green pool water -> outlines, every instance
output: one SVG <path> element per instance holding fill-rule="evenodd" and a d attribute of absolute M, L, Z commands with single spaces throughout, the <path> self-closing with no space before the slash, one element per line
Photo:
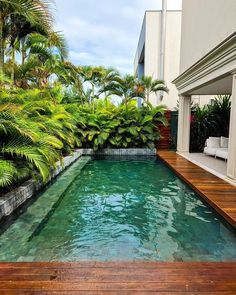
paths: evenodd
<path fill-rule="evenodd" d="M 32 204 L 20 212 L 19 216 L 8 225 L 0 237 L 0 261 L 73 261 L 94 260 L 103 261 L 126 260 L 171 261 L 221 261 L 236 260 L 236 236 L 235 231 L 221 220 L 209 207 L 204 204 L 198 196 L 162 163 L 154 159 L 131 160 L 122 158 L 90 161 L 87 157 L 73 165 L 61 176 Z"/>

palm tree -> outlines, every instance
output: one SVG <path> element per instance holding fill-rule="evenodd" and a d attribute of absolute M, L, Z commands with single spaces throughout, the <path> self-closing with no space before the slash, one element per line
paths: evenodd
<path fill-rule="evenodd" d="M 147 105 L 150 105 L 150 94 L 152 93 L 156 93 L 160 91 L 168 92 L 168 88 L 166 86 L 164 81 L 162 80 L 153 79 L 151 76 L 142 76 L 141 78 L 136 85 L 135 89 L 138 96 L 142 97 L 145 101 Z"/>
<path fill-rule="evenodd" d="M 69 61 L 67 60 L 62 60 L 58 62 L 54 70 L 55 71 L 54 73 L 58 78 L 58 79 L 61 83 L 67 87 L 73 88 L 74 91 L 78 91 L 76 92 L 82 94 L 83 88 L 82 82 L 80 77 L 80 73 L 78 70 L 78 68 Z"/>
<path fill-rule="evenodd" d="M 121 77 L 119 72 L 115 69 L 111 68 L 106 69 L 105 67 L 103 72 L 100 83 L 100 87 L 98 91 L 98 96 L 99 96 L 104 93 L 106 99 L 107 95 L 107 90 L 106 90 L 112 82 L 114 82 Z"/>
<path fill-rule="evenodd" d="M 64 61 L 67 56 L 67 46 L 63 35 L 57 32 L 51 32 L 46 36 L 36 33 L 29 34 L 25 43 L 25 53 L 27 50 L 28 54 L 25 61 L 21 65 L 15 66 L 15 84 L 20 87 L 26 88 L 30 87 L 28 82 L 35 83 L 40 88 L 45 87 L 48 83 L 50 77 L 54 74 L 63 79 L 63 78 L 68 80 L 70 75 L 67 69 L 70 69 L 70 73 L 76 69 L 72 64 Z"/>
<path fill-rule="evenodd" d="M 50 10 L 50 5 L 49 1 L 43 0 L 34 0 L 30 1 L 26 0 L 0 0 L 0 75 L 4 73 L 5 51 L 7 44 L 7 38 L 11 36 L 12 30 L 11 22 L 13 19 L 22 18 L 26 21 L 33 25 L 41 25 L 44 27 L 49 29 L 51 25 L 52 17 Z"/>
<path fill-rule="evenodd" d="M 68 52 L 66 40 L 65 41 L 64 35 L 59 32 L 56 32 L 50 31 L 47 36 L 41 35 L 43 34 L 34 33 L 30 34 L 26 44 L 26 50 L 30 50 L 31 55 L 32 54 L 36 54 L 41 55 L 42 58 L 52 55 L 58 54 L 62 60 L 68 57 Z"/>
<path fill-rule="evenodd" d="M 32 25 L 24 16 L 21 16 L 11 15 L 9 29 L 10 27 L 9 40 L 9 45 L 11 60 L 11 79 L 14 85 L 14 80 L 15 58 L 15 51 L 21 52 L 22 60 L 22 64 L 24 64 L 26 58 L 26 54 L 27 48 L 25 45 L 27 39 L 29 35 L 33 33 L 37 33 L 48 38 L 51 34 L 48 29 L 47 24 L 45 26 L 45 23 L 41 23 L 36 25 Z"/>
<path fill-rule="evenodd" d="M 79 71 L 84 83 L 88 82 L 91 86 L 91 94 L 89 102 L 92 107 L 94 113 L 95 105 L 95 100 L 98 96 L 98 94 L 94 91 L 96 91 L 96 87 L 99 87 L 100 84 L 104 75 L 105 69 L 102 67 L 98 67 L 84 66 L 79 68 Z"/>
<path fill-rule="evenodd" d="M 135 88 L 136 83 L 136 79 L 135 77 L 131 75 L 127 75 L 123 77 L 121 77 L 117 75 L 112 81 L 107 83 L 108 84 L 104 87 L 103 88 L 103 92 L 107 92 L 110 95 L 114 95 L 118 96 L 122 98 L 122 103 L 125 104 L 127 110 L 127 105 L 129 101 L 136 97 Z"/>

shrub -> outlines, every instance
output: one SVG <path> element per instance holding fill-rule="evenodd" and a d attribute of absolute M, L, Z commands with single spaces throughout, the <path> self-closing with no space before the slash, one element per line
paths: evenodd
<path fill-rule="evenodd" d="M 60 88 L 55 88 L 41 90 L 37 89 L 25 90 L 21 89 L 1 90 L 0 97 L 0 188 L 8 188 L 30 177 L 40 175 L 45 182 L 50 175 L 51 170 L 55 165 L 56 161 L 60 160 L 62 156 L 71 153 L 76 147 L 87 147 L 96 150 L 107 147 L 113 148 L 146 147 L 152 148 L 160 137 L 160 133 L 156 126 L 159 121 L 166 125 L 165 113 L 165 109 L 162 105 L 156 108 L 148 107 L 137 108 L 134 102 L 130 102 L 126 105 L 117 106 L 108 101 L 98 100 L 95 105 L 95 109 L 91 109 L 91 105 L 87 104 L 81 105 L 74 103 L 62 104 L 63 96 Z"/>
<path fill-rule="evenodd" d="M 95 150 L 105 148 L 122 148 L 147 147 L 152 148 L 155 146 L 155 142 L 159 140 L 161 135 L 157 127 L 156 126 L 159 121 L 164 124 L 168 124 L 164 115 L 165 111 L 165 107 L 161 106 L 154 108 L 143 107 L 139 109 L 135 106 L 133 102 L 129 102 L 127 107 L 123 105 L 115 106 L 110 103 L 106 106 L 102 104 L 98 105 L 94 113 L 91 113 L 88 106 L 82 106 L 80 109 L 78 127 L 77 131 L 78 137 L 81 141 L 81 147 L 88 148 L 92 148 Z"/>

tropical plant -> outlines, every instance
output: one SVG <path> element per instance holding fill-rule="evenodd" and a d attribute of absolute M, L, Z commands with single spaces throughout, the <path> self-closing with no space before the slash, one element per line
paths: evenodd
<path fill-rule="evenodd" d="M 16 40 L 21 38 L 21 35 L 24 30 L 25 26 L 38 26 L 42 27 L 46 30 L 49 30 L 52 22 L 52 16 L 50 12 L 50 8 L 49 1 L 39 0 L 34 0 L 30 1 L 26 0 L 0 0 L 0 75 L 4 74 L 4 66 L 5 52 L 7 45 L 7 40 L 10 39 L 10 45 L 12 48 L 15 44 Z M 19 20 L 23 27 L 20 31 L 18 30 L 19 24 Z"/>
<path fill-rule="evenodd" d="M 78 127 L 77 131 L 78 137 L 81 141 L 81 146 L 95 149 L 95 150 L 109 147 L 114 148 L 143 147 L 148 147 L 152 148 L 155 146 L 155 142 L 160 139 L 160 133 L 157 127 L 157 123 L 167 124 L 165 116 L 165 106 L 160 106 L 150 109 L 146 107 L 138 109 L 134 102 L 128 102 L 127 105 L 121 105 L 117 107 L 111 103 L 107 104 L 103 103 L 98 103 L 96 106 L 95 113 L 90 113 L 88 106 L 85 105 L 80 108 Z"/>
<path fill-rule="evenodd" d="M 3 170 L 7 167 L 11 170 L 6 174 L 4 170 L 0 171 L 0 175 L 3 177 L 0 181 L 0 188 L 2 183 L 3 187 L 19 180 L 21 175 L 27 175 L 21 171 L 27 171 L 28 175 L 35 175 L 34 171 L 38 170 L 44 181 L 50 176 L 51 168 L 55 166 L 55 162 L 60 159 L 62 155 L 70 153 L 79 143 L 75 135 L 76 127 L 76 120 L 72 113 L 70 113 L 69 105 L 64 105 L 60 103 L 63 97 L 60 87 L 54 87 L 53 89 L 43 90 L 34 89 L 30 90 L 16 89 L 10 91 L 2 90 L 0 94 L 0 158 Z M 73 106 L 73 112 L 77 108 Z"/>
<path fill-rule="evenodd" d="M 79 68 L 80 74 L 83 79 L 83 82 L 88 83 L 91 85 L 91 89 L 90 94 L 91 92 L 89 99 L 89 103 L 92 107 L 94 112 L 95 103 L 95 99 L 98 98 L 98 94 L 96 92 L 96 87 L 98 87 L 99 86 L 103 76 L 104 76 L 104 71 L 106 70 L 102 67 L 97 67 L 85 66 Z"/>
<path fill-rule="evenodd" d="M 17 181 L 23 175 L 32 175 L 34 168 L 39 171 L 44 181 L 50 176 L 51 168 L 59 158 L 59 153 L 54 149 L 55 145 L 58 148 L 62 148 L 62 143 L 57 138 L 42 131 L 37 124 L 29 119 L 21 108 L 18 108 L 14 105 L 6 105 L 4 104 L 0 106 L 0 134 L 1 138 L 0 147 L 0 160 L 1 158 L 0 174 L 3 178 L 0 181 L 0 186 L 10 185 L 13 181 Z"/>
<path fill-rule="evenodd" d="M 204 107 L 200 107 L 196 104 L 192 109 L 191 121 L 190 142 L 190 150 L 193 152 L 203 151 L 206 139 L 210 136 L 213 136 L 217 126 L 217 123 L 214 117 L 213 115 L 212 117 L 211 106 L 209 105 L 205 105 Z"/>
<path fill-rule="evenodd" d="M 206 139 L 210 136 L 218 136 L 216 137 L 223 136 L 228 137 L 229 133 L 230 112 L 231 108 L 231 103 L 229 95 L 223 95 L 215 97 L 211 104 L 201 107 L 197 105 L 192 106 L 191 126 L 190 149 L 193 152 L 201 152 L 203 151 Z"/>
<path fill-rule="evenodd" d="M 212 103 L 211 108 L 212 115 L 217 123 L 217 127 L 218 135 L 228 137 L 229 133 L 229 127 L 231 108 L 231 96 L 229 95 L 220 95 L 216 96 Z"/>
<path fill-rule="evenodd" d="M 160 91 L 168 92 L 168 88 L 166 86 L 164 81 L 162 80 L 153 79 L 151 76 L 142 76 L 140 80 L 137 83 L 135 89 L 138 96 L 143 98 L 145 102 L 149 107 L 150 103 L 150 97 L 151 93 L 155 93 L 155 94 Z"/>
<path fill-rule="evenodd" d="M 112 68 L 107 68 L 109 69 L 104 68 L 102 74 L 100 81 L 100 87 L 98 91 L 98 96 L 102 94 L 106 97 L 108 96 L 107 89 L 109 89 L 109 85 L 114 82 L 120 79 L 121 78 L 120 74 L 117 70 Z"/>
<path fill-rule="evenodd" d="M 111 68 L 87 66 L 76 66 L 67 60 L 67 45 L 64 37 L 61 33 L 53 31 L 53 17 L 50 11 L 51 0 L 0 0 L 0 192 L 7 190 L 30 177 L 40 177 L 44 181 L 50 178 L 51 170 L 55 167 L 55 163 L 65 155 L 72 153 L 78 147 L 90 147 L 95 150 L 103 148 L 154 147 L 156 142 L 161 136 L 156 123 L 166 124 L 165 113 L 165 107 L 161 106 L 154 108 L 149 104 L 149 93 L 165 89 L 162 81 L 158 84 L 153 80 L 149 90 L 148 79 L 142 81 L 142 94 L 148 103 L 139 109 L 136 106 L 137 87 L 139 83 L 136 78 L 130 75 L 123 76 L 116 70 Z M 117 96 L 122 99 L 120 106 L 111 102 Z"/>
<path fill-rule="evenodd" d="M 122 100 L 122 104 L 124 104 L 126 109 L 128 108 L 128 103 L 133 100 L 136 95 L 135 91 L 136 79 L 134 76 L 130 75 L 126 75 L 122 77 L 118 75 L 117 76 L 107 83 L 101 90 L 102 93 L 105 93 L 110 96 L 114 95 L 120 97 Z"/>

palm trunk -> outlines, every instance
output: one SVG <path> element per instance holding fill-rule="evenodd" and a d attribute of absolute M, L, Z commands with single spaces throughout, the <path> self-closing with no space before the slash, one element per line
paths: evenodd
<path fill-rule="evenodd" d="M 106 88 L 106 84 L 104 82 L 103 87 Z M 107 91 L 105 91 L 104 95 L 105 93 L 105 98 L 107 95 Z"/>
<path fill-rule="evenodd" d="M 95 112 L 95 101 L 93 100 L 95 100 L 94 96 L 95 92 L 94 86 L 92 83 L 92 102 L 91 100 L 92 104 L 92 110 L 94 114 Z"/>
<path fill-rule="evenodd" d="M 147 92 L 147 102 L 149 103 L 150 96 L 150 92 L 148 90 Z"/>
<path fill-rule="evenodd" d="M 21 59 L 21 64 L 24 65 L 26 57 L 25 42 L 25 41 L 23 38 L 22 43 L 21 55 L 22 61 Z"/>
<path fill-rule="evenodd" d="M 128 106 L 128 100 L 126 96 L 125 97 L 125 106 L 127 112 Z"/>
<path fill-rule="evenodd" d="M 0 82 L 2 82 L 1 80 L 2 80 L 4 72 L 4 62 L 5 46 L 5 42 L 3 38 L 3 31 L 4 19 L 1 13 L 0 12 Z"/>
<path fill-rule="evenodd" d="M 107 109 L 108 103 L 108 99 L 106 95 L 105 98 L 105 105 Z"/>
<path fill-rule="evenodd" d="M 11 74 L 12 86 L 14 85 L 15 79 L 15 48 L 13 44 L 12 49 L 12 56 L 11 60 L 12 58 L 11 63 L 12 63 Z"/>

